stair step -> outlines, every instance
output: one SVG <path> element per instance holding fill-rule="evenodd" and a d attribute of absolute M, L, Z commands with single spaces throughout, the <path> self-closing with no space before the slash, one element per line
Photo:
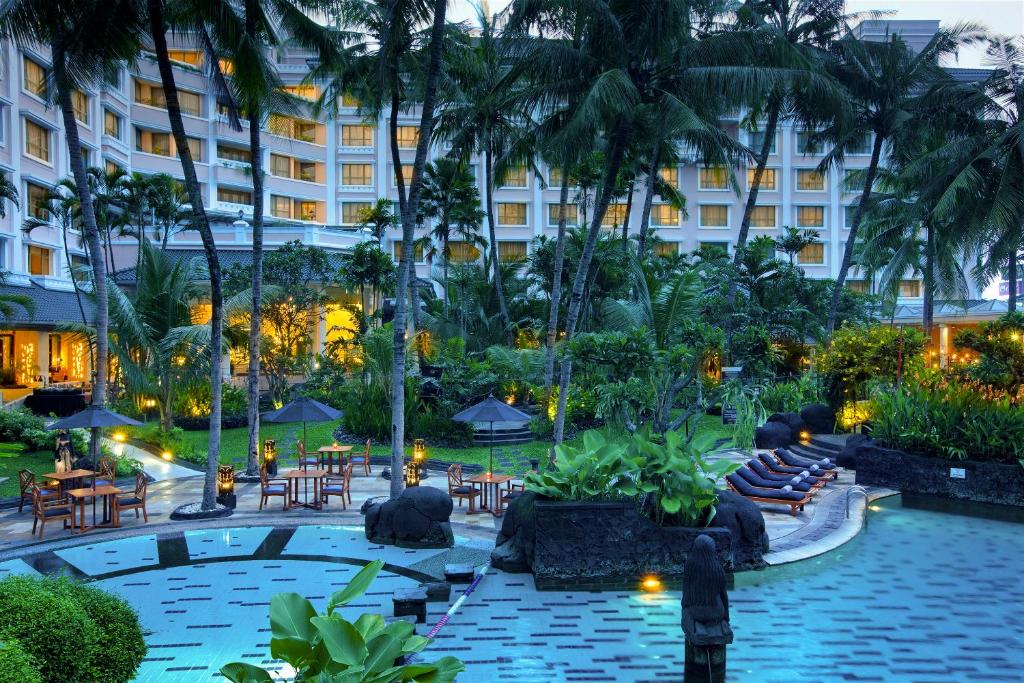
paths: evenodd
<path fill-rule="evenodd" d="M 823 458 L 828 458 L 833 459 L 837 452 L 830 451 L 826 451 L 822 449 L 811 446 L 800 444 L 792 444 L 789 449 L 792 452 L 803 457 L 819 460 Z"/>
<path fill-rule="evenodd" d="M 839 444 L 812 436 L 810 441 L 810 445 L 825 451 L 829 451 L 835 453 L 840 453 L 844 447 Z"/>

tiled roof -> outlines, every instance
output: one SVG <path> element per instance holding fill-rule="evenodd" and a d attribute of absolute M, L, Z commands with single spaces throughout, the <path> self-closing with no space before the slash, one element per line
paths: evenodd
<path fill-rule="evenodd" d="M 80 323 L 82 318 L 75 292 L 45 288 L 34 282 L 30 286 L 0 285 L 0 295 L 14 295 L 27 296 L 35 302 L 34 312 L 29 313 L 18 305 L 12 305 L 12 315 L 8 319 L 0 315 L 0 327 L 51 327 L 57 324 L 70 323 Z M 83 292 L 82 303 L 88 324 L 94 324 L 94 306 L 89 296 Z"/>
<path fill-rule="evenodd" d="M 936 300 L 934 307 L 934 320 L 939 321 L 944 319 L 954 321 L 958 319 L 995 319 L 1008 311 L 1007 301 L 987 299 L 973 299 L 964 301 Z M 904 321 L 919 322 L 923 315 L 923 304 L 898 304 L 895 309 L 894 320 Z"/>

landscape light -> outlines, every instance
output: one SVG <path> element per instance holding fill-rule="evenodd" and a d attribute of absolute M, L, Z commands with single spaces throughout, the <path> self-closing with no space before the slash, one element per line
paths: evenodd
<path fill-rule="evenodd" d="M 164 451 L 161 455 L 162 458 L 167 461 L 171 461 L 173 457 L 172 453 L 169 451 Z"/>
<path fill-rule="evenodd" d="M 653 575 L 647 575 L 641 583 L 641 589 L 645 592 L 661 592 L 664 588 L 663 584 L 657 576 Z"/>

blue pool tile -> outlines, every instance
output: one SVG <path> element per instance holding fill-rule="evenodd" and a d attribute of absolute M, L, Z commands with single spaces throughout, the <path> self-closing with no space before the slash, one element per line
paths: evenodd
<path fill-rule="evenodd" d="M 84 573 L 93 576 L 119 571 L 139 568 L 159 563 L 156 535 L 148 535 L 139 537 L 90 544 L 56 551 L 55 554 Z"/>
<path fill-rule="evenodd" d="M 13 575 L 29 574 L 30 575 L 38 575 L 38 572 L 21 559 L 15 559 L 0 563 L 0 578 Z"/>
<path fill-rule="evenodd" d="M 194 560 L 236 556 L 250 556 L 257 550 L 272 530 L 272 527 L 252 527 L 248 528 L 235 528 L 186 531 L 184 535 L 187 543 L 190 559 Z"/>

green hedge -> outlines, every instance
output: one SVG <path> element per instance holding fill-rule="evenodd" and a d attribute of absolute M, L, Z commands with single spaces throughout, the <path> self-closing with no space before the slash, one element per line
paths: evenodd
<path fill-rule="evenodd" d="M 22 443 L 30 450 L 34 451 L 41 450 L 53 451 L 56 440 L 56 433 L 46 429 L 45 424 L 42 418 L 25 409 L 0 410 L 0 442 L 7 443 Z M 75 448 L 79 456 L 88 452 L 87 439 L 84 430 L 71 430 L 71 437 Z"/>
<path fill-rule="evenodd" d="M 21 645 L 17 640 L 10 639 L 0 644 L 0 683 L 42 683 L 36 660 Z"/>
<path fill-rule="evenodd" d="M 38 680 L 49 683 L 83 682 L 126 682 L 133 678 L 147 650 L 137 614 L 124 600 L 94 587 L 63 577 L 10 576 L 0 581 L 0 639 L 6 643 L 14 641 L 34 660 L 38 668 Z"/>

